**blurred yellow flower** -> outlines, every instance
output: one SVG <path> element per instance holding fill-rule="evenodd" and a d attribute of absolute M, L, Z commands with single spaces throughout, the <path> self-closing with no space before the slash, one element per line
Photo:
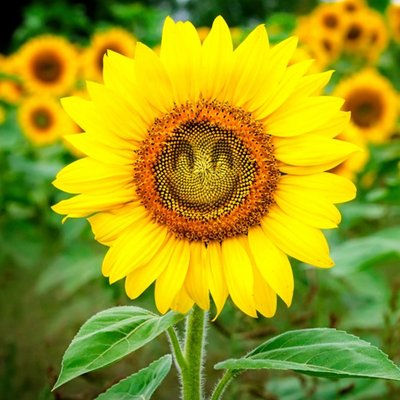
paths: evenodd
<path fill-rule="evenodd" d="M 83 80 L 93 80 L 99 82 L 103 81 L 103 59 L 108 50 L 112 50 L 113 51 L 131 58 L 134 56 L 136 41 L 136 37 L 129 31 L 121 27 L 112 27 L 107 29 L 96 31 L 91 38 L 90 45 L 83 51 L 81 60 L 82 66 Z"/>
<path fill-rule="evenodd" d="M 400 42 L 400 3 L 390 3 L 386 10 L 386 15 L 389 25 L 391 36 L 395 42 Z"/>
<path fill-rule="evenodd" d="M 1 57 L 0 62 L 0 99 L 10 104 L 15 105 L 19 104 L 21 100 L 25 94 L 25 89 L 22 84 L 21 80 L 17 74 L 17 56 L 13 54 L 7 57 L 5 56 Z"/>
<path fill-rule="evenodd" d="M 65 135 L 72 132 L 73 126 L 69 116 L 65 113 L 58 100 L 48 96 L 40 95 L 33 95 L 24 99 L 18 109 L 17 114 L 18 122 L 24 135 L 35 145 L 41 146 L 54 143 L 59 139 L 61 135 Z"/>
<path fill-rule="evenodd" d="M 374 143 L 380 143 L 385 141 L 392 135 L 398 115 L 397 94 L 394 88 L 389 80 L 380 74 L 377 70 L 368 68 L 353 75 L 341 81 L 335 89 L 333 94 L 345 98 L 345 103 L 343 109 L 351 112 L 351 124 L 360 131 L 367 140 Z"/>
<path fill-rule="evenodd" d="M 265 26 L 259 25 L 234 51 L 230 29 L 222 18 L 218 16 L 203 44 L 191 22 L 175 22 L 169 17 L 165 21 L 159 58 L 151 49 L 140 43 L 136 47 L 134 60 L 110 51 L 104 61 L 104 84 L 87 83 L 91 101 L 72 96 L 63 100 L 64 108 L 86 132 L 65 138 L 88 156 L 72 163 L 59 172 L 54 183 L 57 188 L 76 195 L 53 206 L 57 213 L 73 218 L 87 217 L 97 240 L 110 248 L 104 260 L 102 272 L 112 283 L 124 278 L 127 295 L 135 299 L 155 281 L 155 301 L 159 311 L 164 314 L 169 308 L 185 313 L 195 303 L 205 310 L 210 308 L 210 293 L 219 315 L 229 294 L 235 306 L 250 316 L 274 316 L 278 296 L 289 306 L 292 300 L 294 282 L 288 255 L 315 266 L 326 268 L 333 265 L 322 229 L 336 228 L 342 218 L 334 204 L 349 201 L 355 197 L 355 188 L 351 181 L 326 171 L 335 167 L 359 148 L 352 144 L 332 138 L 342 132 L 348 122 L 348 113 L 341 111 L 343 98 L 317 95 L 330 79 L 331 73 L 309 74 L 310 60 L 288 66 L 298 42 L 293 36 L 270 49 Z"/>
<path fill-rule="evenodd" d="M 79 67 L 76 47 L 66 39 L 60 36 L 45 34 L 40 36 L 30 39 L 22 45 L 17 54 L 18 65 L 17 70 L 21 78 L 24 85 L 29 93 L 34 93 L 47 94 L 55 96 L 61 96 L 67 94 L 74 86 L 77 80 L 78 67 Z"/>

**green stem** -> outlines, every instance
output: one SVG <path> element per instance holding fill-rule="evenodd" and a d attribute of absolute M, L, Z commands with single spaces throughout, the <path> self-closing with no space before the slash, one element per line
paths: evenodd
<path fill-rule="evenodd" d="M 222 377 L 215 388 L 210 399 L 211 400 L 220 400 L 222 397 L 222 395 L 226 388 L 230 382 L 235 376 L 236 374 L 231 371 L 232 370 L 227 370 Z"/>
<path fill-rule="evenodd" d="M 187 367 L 185 358 L 183 354 L 179 340 L 175 330 L 174 327 L 170 327 L 167 331 L 171 346 L 174 357 L 177 365 L 180 371 L 180 373 Z"/>
<path fill-rule="evenodd" d="M 186 363 L 186 368 L 182 369 L 182 400 L 200 400 L 203 398 L 202 391 L 202 372 L 204 352 L 204 346 L 206 313 L 197 306 L 194 306 L 186 320 L 185 346 L 184 350 Z"/>

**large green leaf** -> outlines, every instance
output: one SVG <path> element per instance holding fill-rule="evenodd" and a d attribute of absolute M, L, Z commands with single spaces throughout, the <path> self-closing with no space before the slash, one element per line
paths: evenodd
<path fill-rule="evenodd" d="M 95 400 L 149 400 L 153 394 L 167 375 L 171 367 L 172 361 L 171 355 L 165 355 L 145 368 L 114 385 L 104 393 L 98 396 Z"/>
<path fill-rule="evenodd" d="M 105 366 L 120 359 L 151 341 L 160 334 L 184 318 L 183 314 L 172 312 L 159 316 L 142 308 L 130 306 L 121 306 L 108 309 L 96 314 L 84 323 L 63 356 L 61 371 L 53 390 L 78 376 Z"/>
<path fill-rule="evenodd" d="M 353 377 L 378 378 L 396 380 L 400 380 L 400 370 L 381 350 L 367 342 L 345 332 L 334 329 L 324 328 L 309 329 L 289 331 L 269 340 L 252 351 L 246 357 L 239 359 L 230 359 L 216 364 L 215 369 L 245 370 L 250 369 L 266 369 L 291 370 L 302 373 L 310 374 L 321 377 L 340 378 Z"/>

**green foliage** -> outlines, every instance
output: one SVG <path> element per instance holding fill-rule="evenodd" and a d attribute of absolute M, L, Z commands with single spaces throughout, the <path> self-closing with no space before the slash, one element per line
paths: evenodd
<path fill-rule="evenodd" d="M 400 370 L 381 350 L 367 342 L 345 332 L 326 328 L 309 329 L 289 331 L 267 341 L 252 351 L 244 358 L 227 360 L 214 365 L 218 369 L 227 369 L 237 371 L 252 369 L 266 369 L 291 370 L 320 377 L 333 378 L 349 377 L 360 378 L 378 378 L 396 380 L 400 381 Z"/>
<path fill-rule="evenodd" d="M 127 306 L 121 306 L 102 311 L 94 315 L 83 325 L 66 351 L 63 358 L 61 371 L 54 387 L 55 389 L 76 377 L 91 371 L 101 368 L 118 360 L 148 343 L 182 319 L 185 315 L 169 312 L 163 316 L 159 316 L 139 307 Z"/>
<path fill-rule="evenodd" d="M 146 400 L 150 399 L 154 392 L 162 382 L 170 370 L 172 363 L 172 357 L 169 355 L 165 355 L 145 368 L 114 385 L 104 393 L 98 396 L 96 400 Z"/>

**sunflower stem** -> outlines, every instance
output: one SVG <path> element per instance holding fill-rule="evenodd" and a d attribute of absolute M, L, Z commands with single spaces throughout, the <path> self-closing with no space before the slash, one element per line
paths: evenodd
<path fill-rule="evenodd" d="M 235 376 L 235 375 L 231 370 L 227 370 L 217 384 L 211 396 L 210 400 L 218 400 L 222 399 L 222 396 L 224 392 L 228 385 Z"/>
<path fill-rule="evenodd" d="M 170 327 L 167 331 L 173 355 L 178 368 L 180 372 L 181 373 L 187 366 L 186 360 L 183 354 L 180 342 L 174 327 Z"/>
<path fill-rule="evenodd" d="M 202 388 L 202 373 L 204 353 L 204 347 L 206 328 L 205 330 L 206 313 L 197 306 L 194 306 L 186 320 L 185 345 L 184 350 L 185 354 L 186 366 L 182 370 L 182 400 L 199 400 L 203 399 Z"/>

